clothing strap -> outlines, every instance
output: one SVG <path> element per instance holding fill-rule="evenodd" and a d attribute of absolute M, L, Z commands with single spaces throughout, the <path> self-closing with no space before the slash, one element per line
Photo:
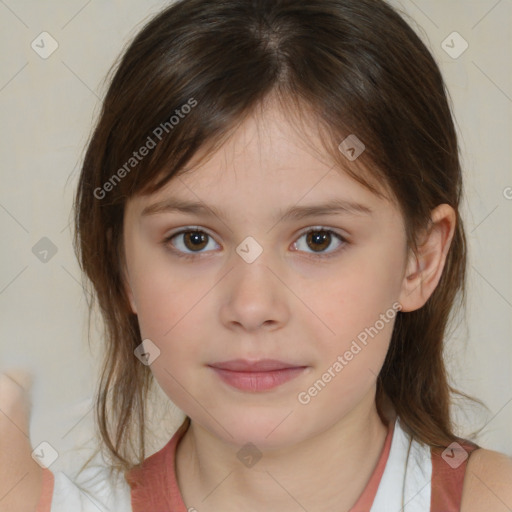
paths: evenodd
<path fill-rule="evenodd" d="M 448 447 L 444 448 L 435 447 L 431 447 L 432 471 L 431 496 L 431 512 L 459 512 L 462 496 L 464 479 L 468 461 L 472 452 L 480 447 L 476 444 L 468 440 L 459 439 L 459 441 L 451 443 Z"/>
<path fill-rule="evenodd" d="M 174 467 L 176 447 L 179 441 L 190 425 L 190 418 L 186 417 L 184 421 L 169 442 L 160 450 L 144 460 L 140 466 L 132 468 L 124 476 L 131 489 L 131 498 L 132 512 L 187 512 L 186 508 L 181 499 Z"/>

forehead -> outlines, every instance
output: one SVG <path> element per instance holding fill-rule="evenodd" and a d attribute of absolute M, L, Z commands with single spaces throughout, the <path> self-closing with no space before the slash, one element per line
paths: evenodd
<path fill-rule="evenodd" d="M 262 113 L 253 115 L 240 124 L 221 147 L 209 154 L 201 153 L 192 159 L 185 168 L 154 194 L 136 197 L 130 201 L 131 205 L 140 215 L 150 204 L 165 200 L 167 196 L 218 206 L 238 212 L 254 212 L 264 209 L 275 209 L 283 204 L 309 204 L 314 202 L 338 199 L 371 205 L 373 209 L 385 208 L 388 202 L 378 197 L 346 173 L 323 148 L 316 123 L 301 123 L 300 129 L 280 108 L 267 108 Z"/>

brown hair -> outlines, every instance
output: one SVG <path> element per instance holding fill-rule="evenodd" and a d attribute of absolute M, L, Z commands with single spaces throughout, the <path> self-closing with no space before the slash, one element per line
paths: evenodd
<path fill-rule="evenodd" d="M 429 224 L 431 210 L 444 202 L 455 208 L 457 225 L 440 282 L 426 304 L 418 310 L 397 315 L 390 347 L 377 383 L 377 405 L 380 415 L 387 399 L 416 439 L 431 446 L 445 446 L 456 439 L 450 412 L 452 393 L 462 394 L 449 385 L 443 356 L 444 342 L 450 315 L 465 301 L 466 241 L 459 209 L 462 193 L 462 179 L 456 134 L 443 78 L 430 52 L 403 18 L 383 0 L 182 0 L 172 4 L 147 23 L 112 70 L 113 76 L 86 152 L 75 200 L 75 248 L 81 267 L 92 284 L 103 315 L 105 331 L 105 355 L 96 401 L 96 421 L 113 465 L 128 469 L 145 458 L 145 432 L 146 402 L 152 383 L 152 372 L 133 355 L 141 340 L 136 314 L 132 313 L 123 283 L 123 217 L 126 201 L 135 195 L 155 192 L 181 171 L 193 156 L 219 147 L 244 119 L 271 97 L 277 98 L 289 116 L 317 121 L 325 151 L 337 165 L 378 195 L 382 195 L 376 183 L 390 191 L 404 217 L 408 247 L 416 251 L 416 235 Z M 349 163 L 337 147 L 349 134 L 355 134 L 367 147 L 357 160 Z M 146 146 L 145 156 L 133 153 Z M 91 293 L 89 309 L 95 301 Z"/>

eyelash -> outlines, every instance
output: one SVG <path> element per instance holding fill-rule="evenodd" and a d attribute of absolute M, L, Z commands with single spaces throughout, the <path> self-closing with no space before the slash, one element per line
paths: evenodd
<path fill-rule="evenodd" d="M 162 243 L 166 248 L 179 257 L 190 260 L 196 259 L 202 257 L 203 252 L 190 253 L 186 253 L 174 248 L 170 242 L 174 238 L 185 233 L 196 232 L 206 234 L 208 237 L 213 238 L 209 233 L 199 228 L 200 227 L 187 227 L 187 228 L 171 234 L 164 239 Z M 308 257 L 326 259 L 337 255 L 344 250 L 346 246 L 349 242 L 341 235 L 335 231 L 321 226 L 316 226 L 300 233 L 297 239 L 298 240 L 304 236 L 312 232 L 325 232 L 335 236 L 340 241 L 342 245 L 333 251 L 328 253 L 305 253 Z M 298 249 L 297 252 L 301 252 Z"/>

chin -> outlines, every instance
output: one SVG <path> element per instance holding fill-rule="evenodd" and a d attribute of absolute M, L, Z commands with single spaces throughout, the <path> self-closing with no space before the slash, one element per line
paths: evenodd
<path fill-rule="evenodd" d="M 242 410 L 238 409 L 231 412 L 224 411 L 216 417 L 221 418 L 220 425 L 210 417 L 203 417 L 201 423 L 203 427 L 226 442 L 242 448 L 246 443 L 252 443 L 261 451 L 270 451 L 288 447 L 300 442 L 303 436 L 307 436 L 304 421 L 299 425 L 294 413 L 289 414 L 293 409 L 280 408 L 273 411 L 264 412 L 258 408 Z"/>

